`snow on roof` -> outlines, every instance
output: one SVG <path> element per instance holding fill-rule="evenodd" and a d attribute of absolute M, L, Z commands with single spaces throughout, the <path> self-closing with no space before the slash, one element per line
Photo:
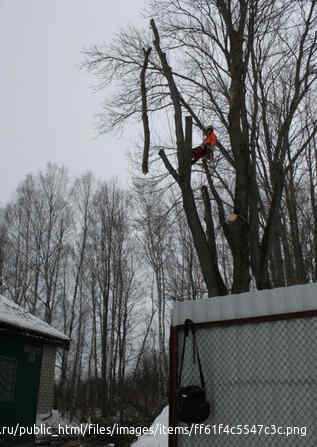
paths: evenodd
<path fill-rule="evenodd" d="M 69 338 L 61 332 L 57 330 L 39 318 L 34 316 L 12 301 L 0 295 L 0 324 L 5 323 L 21 329 L 29 330 L 54 338 L 62 340 L 69 341 Z"/>
<path fill-rule="evenodd" d="M 219 297 L 209 298 L 196 301 L 190 300 L 175 303 L 172 312 L 172 326 L 182 325 L 187 318 L 191 319 L 194 323 L 198 323 L 239 319 L 293 313 L 308 311 L 317 310 L 317 283 L 310 283 L 312 284 L 299 285 L 250 292 Z"/>

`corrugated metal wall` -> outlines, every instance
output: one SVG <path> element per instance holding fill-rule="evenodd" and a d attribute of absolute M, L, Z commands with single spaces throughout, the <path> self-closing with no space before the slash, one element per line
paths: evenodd
<path fill-rule="evenodd" d="M 176 303 L 172 314 L 171 363 L 171 376 L 170 425 L 182 425 L 177 422 L 175 415 L 176 378 L 183 342 L 183 323 L 187 317 L 198 323 L 196 334 L 207 387 L 207 395 L 212 407 L 211 415 L 204 425 L 207 429 L 197 427 L 192 429 L 192 434 L 179 434 L 176 438 L 171 436 L 169 440 L 171 446 L 177 443 L 177 447 L 232 446 L 317 446 L 317 284 L 305 285 L 237 295 L 195 302 Z M 193 365 L 192 336 L 187 339 L 182 385 L 200 384 L 197 362 Z M 233 433 L 227 433 L 232 429 Z"/>
<path fill-rule="evenodd" d="M 227 433 L 215 434 L 220 426 L 211 429 L 211 434 L 199 433 L 188 435 L 179 435 L 177 443 L 178 447 L 193 446 L 294 446 L 303 445 L 312 447 L 317 445 L 316 425 L 317 421 L 317 318 L 297 318 L 288 320 L 273 321 L 199 329 L 196 334 L 201 356 L 202 364 L 207 386 L 207 395 L 212 407 L 212 415 L 203 423 L 209 425 L 222 424 L 230 427 L 245 426 L 258 430 L 256 434 L 239 434 L 239 430 L 235 429 L 236 435 Z M 193 365 L 193 356 L 190 336 L 186 348 L 182 384 L 200 384 L 197 363 Z M 274 427 L 291 427 L 307 426 L 307 436 L 295 435 L 286 437 L 274 433 Z M 269 434 L 265 435 L 263 427 L 259 435 L 260 426 L 267 426 Z M 184 336 L 180 336 L 178 349 L 180 353 Z"/>

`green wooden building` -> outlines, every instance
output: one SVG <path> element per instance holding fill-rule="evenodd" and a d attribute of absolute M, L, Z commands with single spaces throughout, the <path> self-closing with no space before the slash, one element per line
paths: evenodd
<path fill-rule="evenodd" d="M 34 438 L 32 429 L 36 421 L 37 415 L 49 413 L 53 409 L 54 395 L 54 380 L 56 351 L 58 347 L 68 349 L 70 341 L 68 337 L 40 319 L 27 312 L 12 301 L 0 296 L 0 443 L 4 441 L 13 444 L 21 444 Z"/>

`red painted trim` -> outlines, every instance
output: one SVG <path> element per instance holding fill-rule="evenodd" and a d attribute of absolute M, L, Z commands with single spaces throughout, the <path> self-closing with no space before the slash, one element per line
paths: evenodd
<path fill-rule="evenodd" d="M 252 317 L 238 318 L 232 319 L 207 322 L 195 323 L 195 327 L 200 328 L 209 328 L 215 326 L 222 326 L 237 325 L 263 322 L 268 321 L 288 320 L 296 318 L 304 318 L 317 317 L 317 310 L 308 310 L 310 311 L 305 311 L 279 314 L 263 316 Z M 184 325 L 183 324 L 179 325 L 173 327 L 178 330 L 183 329 Z"/>
<path fill-rule="evenodd" d="M 170 328 L 169 349 L 170 366 L 169 389 L 169 426 L 174 428 L 177 424 L 176 413 L 176 401 L 175 399 L 177 387 L 178 371 L 178 331 L 175 327 L 171 326 Z M 168 447 L 176 447 L 177 443 L 176 434 L 168 434 Z"/>

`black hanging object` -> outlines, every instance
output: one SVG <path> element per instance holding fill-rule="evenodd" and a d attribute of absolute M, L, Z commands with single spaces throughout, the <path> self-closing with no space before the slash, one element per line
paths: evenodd
<path fill-rule="evenodd" d="M 189 424 L 194 423 L 200 423 L 206 420 L 210 413 L 210 404 L 206 401 L 205 383 L 199 352 L 196 340 L 195 326 L 192 320 L 186 319 L 184 323 L 184 337 L 179 374 L 178 380 L 177 403 L 177 410 L 178 420 L 181 422 L 185 422 Z M 193 339 L 193 365 L 195 362 L 196 354 L 197 356 L 201 386 L 193 385 L 185 386 L 181 386 L 182 374 L 184 364 L 184 360 L 186 341 L 190 331 L 191 331 Z"/>

